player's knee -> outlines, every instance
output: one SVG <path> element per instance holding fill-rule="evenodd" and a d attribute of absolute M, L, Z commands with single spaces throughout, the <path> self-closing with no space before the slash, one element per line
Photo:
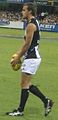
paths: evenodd
<path fill-rule="evenodd" d="M 21 83 L 21 88 L 25 88 L 29 87 L 29 83 L 25 81 L 24 81 L 22 82 Z"/>
<path fill-rule="evenodd" d="M 22 89 L 25 85 L 25 82 L 21 82 L 21 87 Z"/>

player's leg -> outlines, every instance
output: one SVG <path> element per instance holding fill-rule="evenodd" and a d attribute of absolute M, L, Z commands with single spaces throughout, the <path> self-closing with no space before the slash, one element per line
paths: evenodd
<path fill-rule="evenodd" d="M 36 86 L 32 85 L 29 87 L 29 91 L 33 94 L 41 99 L 44 104 L 45 110 L 45 116 L 47 116 L 51 110 L 51 109 L 53 105 L 53 101 L 46 97 Z"/>
<path fill-rule="evenodd" d="M 22 73 L 22 75 L 21 79 L 22 77 L 21 82 L 21 96 L 19 108 L 18 108 L 20 112 L 23 111 L 24 111 L 25 105 L 29 95 L 29 87 L 31 83 L 31 79 L 32 75 L 27 73 Z"/>
<path fill-rule="evenodd" d="M 32 85 L 29 87 L 29 91 L 33 94 L 41 99 L 43 103 L 47 103 L 46 102 L 47 97 L 39 90 L 40 89 L 36 87 L 38 86 Z"/>
<path fill-rule="evenodd" d="M 11 112 L 7 112 L 7 115 L 12 116 L 22 116 L 24 113 L 25 104 L 26 104 L 29 94 L 29 87 L 31 83 L 31 77 L 33 76 L 27 73 L 23 73 L 22 71 L 21 82 L 21 95 L 19 107 Z"/>

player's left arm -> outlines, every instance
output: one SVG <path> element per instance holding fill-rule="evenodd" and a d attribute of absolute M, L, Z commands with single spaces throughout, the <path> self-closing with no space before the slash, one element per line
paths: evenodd
<path fill-rule="evenodd" d="M 26 38 L 25 42 L 20 51 L 17 52 L 20 59 L 22 57 L 29 48 L 31 44 L 33 37 L 34 33 L 36 30 L 36 26 L 32 23 L 28 24 L 28 25 L 26 29 Z"/>
<path fill-rule="evenodd" d="M 22 50 L 18 50 L 16 53 L 17 55 L 18 56 L 14 57 L 14 59 L 12 63 L 13 65 L 16 64 L 19 59 L 21 59 L 21 58 L 29 48 L 31 44 L 33 37 L 34 33 L 36 30 L 36 26 L 32 23 L 28 24 L 28 25 L 26 29 L 26 38 L 24 43 L 21 49 Z"/>

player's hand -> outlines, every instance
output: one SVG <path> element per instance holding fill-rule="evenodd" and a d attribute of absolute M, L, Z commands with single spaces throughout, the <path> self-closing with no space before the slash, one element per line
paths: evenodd
<path fill-rule="evenodd" d="M 18 54 L 14 54 L 11 59 L 11 65 L 14 66 L 20 61 L 19 56 Z"/>
<path fill-rule="evenodd" d="M 13 70 L 16 71 L 20 69 L 21 67 L 21 63 L 22 65 L 21 59 L 20 59 L 18 54 L 14 54 L 11 59 L 11 65 Z"/>

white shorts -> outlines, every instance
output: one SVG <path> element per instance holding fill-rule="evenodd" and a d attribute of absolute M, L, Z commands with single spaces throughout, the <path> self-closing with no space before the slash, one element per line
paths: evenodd
<path fill-rule="evenodd" d="M 25 59 L 22 64 L 21 68 L 22 72 L 28 73 L 31 74 L 35 74 L 40 65 L 41 61 L 41 58 L 37 59 Z"/>

